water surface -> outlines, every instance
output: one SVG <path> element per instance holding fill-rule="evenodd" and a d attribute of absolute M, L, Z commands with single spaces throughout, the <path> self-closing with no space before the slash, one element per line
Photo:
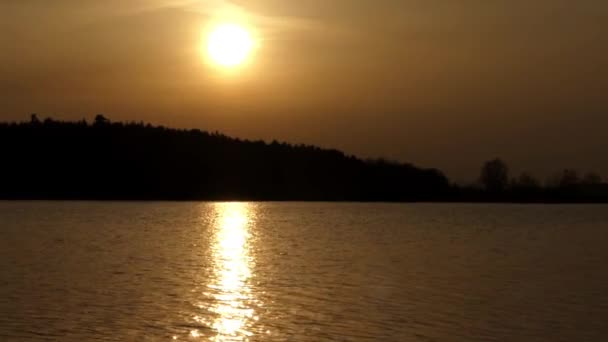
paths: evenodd
<path fill-rule="evenodd" d="M 575 206 L 436 204 L 229 203 L 0 202 L 0 340 L 204 341 L 608 341 L 608 206 Z"/>

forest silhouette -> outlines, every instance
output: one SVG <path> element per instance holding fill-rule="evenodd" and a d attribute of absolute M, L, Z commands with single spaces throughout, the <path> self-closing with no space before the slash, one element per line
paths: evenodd
<path fill-rule="evenodd" d="M 482 168 L 479 185 L 454 186 L 440 170 L 419 168 L 412 165 L 379 159 L 363 160 L 336 150 L 286 143 L 243 140 L 195 129 L 181 130 L 141 123 L 113 122 L 98 114 L 93 123 L 57 121 L 49 118 L 42 121 L 34 114 L 29 122 L 0 123 L 0 141 L 3 151 L 0 172 L 0 199 L 150 200 L 253 200 L 276 201 L 288 200 L 315 201 L 498 201 L 521 202 L 608 202 L 608 186 L 594 173 L 581 178 L 575 171 L 567 170 L 553 182 L 543 185 L 527 173 L 518 178 L 509 180 L 507 164 L 498 159 L 488 162 Z"/>

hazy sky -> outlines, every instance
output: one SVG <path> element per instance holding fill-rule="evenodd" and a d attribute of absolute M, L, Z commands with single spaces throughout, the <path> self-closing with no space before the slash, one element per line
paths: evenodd
<path fill-rule="evenodd" d="M 104 113 L 113 120 L 145 121 L 173 126 L 217 130 L 243 138 L 275 139 L 333 147 L 364 157 L 381 156 L 445 170 L 448 175 L 459 180 L 473 179 L 482 161 L 499 155 L 508 161 L 515 171 L 529 170 L 543 177 L 566 166 L 608 174 L 608 3 L 604 0 L 314 0 L 298 1 L 276 0 L 227 1 L 219 0 L 0 0 L 0 120 L 26 120 L 32 112 L 61 119 L 92 118 L 95 113 Z M 203 32 L 210 22 L 229 18 L 252 28 L 260 44 L 249 64 L 228 74 L 204 63 Z"/>

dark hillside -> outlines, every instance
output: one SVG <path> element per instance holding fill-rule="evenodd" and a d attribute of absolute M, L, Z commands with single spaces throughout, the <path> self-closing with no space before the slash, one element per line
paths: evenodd
<path fill-rule="evenodd" d="M 198 199 L 221 200 L 313 200 L 392 201 L 421 201 L 446 199 L 450 191 L 448 179 L 439 171 L 384 161 L 364 161 L 338 151 L 309 146 L 234 139 L 218 133 L 210 133 L 198 130 L 180 130 L 135 123 L 113 123 L 99 115 L 92 125 L 85 122 L 62 122 L 48 119 L 41 122 L 34 115 L 29 123 L 0 123 L 0 145 L 2 149 L 2 166 L 0 170 L 0 197 L 12 199 L 130 199 L 153 200 L 159 199 L 178 200 Z"/>

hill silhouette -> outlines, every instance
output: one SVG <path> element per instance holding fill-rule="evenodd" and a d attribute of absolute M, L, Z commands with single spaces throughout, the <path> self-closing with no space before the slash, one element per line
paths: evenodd
<path fill-rule="evenodd" d="M 365 161 L 338 151 L 303 145 L 291 145 L 285 143 L 241 140 L 199 130 L 180 130 L 140 123 L 111 122 L 99 114 L 91 125 L 84 121 L 64 122 L 47 119 L 41 122 L 34 114 L 30 122 L 0 124 L 0 143 L 4 148 L 0 173 L 0 197 L 7 199 L 94 199 L 141 200 L 275 200 L 370 201 L 427 201 L 448 199 L 451 191 L 448 179 L 437 169 L 423 169 L 407 164 L 377 160 Z"/>
<path fill-rule="evenodd" d="M 382 160 L 363 160 L 336 150 L 304 145 L 235 139 L 217 132 L 211 133 L 196 129 L 186 130 L 140 123 L 112 122 L 99 114 L 91 125 L 84 120 L 76 122 L 57 121 L 49 118 L 42 121 L 34 114 L 29 122 L 0 123 L 0 145 L 2 149 L 0 173 L 0 199 L 163 200 L 241 200 L 364 201 L 541 202 L 545 203 L 608 202 L 608 186 L 599 175 L 590 172 L 581 177 L 574 169 L 565 169 L 543 184 L 527 172 L 510 179 L 508 164 L 497 158 L 482 165 L 478 183 L 467 186 L 452 185 L 440 170 L 419 168 L 409 164 Z"/>

